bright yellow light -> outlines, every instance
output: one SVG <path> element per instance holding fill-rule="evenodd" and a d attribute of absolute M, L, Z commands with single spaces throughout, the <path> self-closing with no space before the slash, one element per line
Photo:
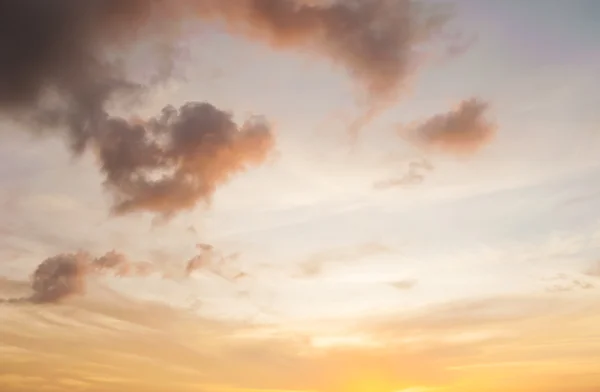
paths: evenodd
<path fill-rule="evenodd" d="M 374 374 L 362 374 L 352 378 L 345 383 L 344 388 L 341 389 L 341 392 L 395 392 L 395 389 L 391 382 L 380 375 Z"/>

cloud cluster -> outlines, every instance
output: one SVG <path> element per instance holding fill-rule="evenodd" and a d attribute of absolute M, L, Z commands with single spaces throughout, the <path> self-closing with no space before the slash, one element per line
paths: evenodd
<path fill-rule="evenodd" d="M 93 276 L 110 275 L 120 277 L 138 277 L 142 278 L 157 273 L 166 278 L 172 277 L 167 270 L 154 263 L 143 261 L 133 261 L 123 254 L 113 250 L 95 258 L 86 252 L 66 253 L 47 258 L 38 265 L 31 277 L 31 288 L 33 292 L 30 296 L 4 299 L 0 299 L 0 303 L 34 303 L 39 304 L 59 302 L 73 296 L 85 294 L 86 282 L 87 278 Z M 202 270 L 219 276 L 230 281 L 234 281 L 247 276 L 247 274 L 237 269 L 232 262 L 237 258 L 237 254 L 225 256 L 216 251 L 212 245 L 198 244 L 199 254 L 190 259 L 183 268 L 182 276 L 189 276 L 195 271 Z"/>
<path fill-rule="evenodd" d="M 201 201 L 208 201 L 218 185 L 224 183 L 233 175 L 263 161 L 274 143 L 272 131 L 265 119 L 255 117 L 239 127 L 234 123 L 230 114 L 207 103 L 189 102 L 178 110 L 168 105 L 158 116 L 147 121 L 135 121 L 111 115 L 108 108 L 116 100 L 122 104 L 138 98 L 158 80 L 170 75 L 134 78 L 127 71 L 128 53 L 140 42 L 166 42 L 174 36 L 181 21 L 194 13 L 183 11 L 198 3 L 185 1 L 171 2 L 156 0 L 93 0 L 87 1 L 61 0 L 50 3 L 28 0 L 20 1 L 2 0 L 0 4 L 0 44 L 2 60 L 0 64 L 0 115 L 23 121 L 33 129 L 66 131 L 69 142 L 76 155 L 90 149 L 97 153 L 100 166 L 106 176 L 106 186 L 114 196 L 113 212 L 121 214 L 137 211 L 146 211 L 163 215 L 171 215 L 183 209 L 191 208 Z M 153 55 L 159 62 L 165 54 L 162 45 L 157 45 Z M 157 64 L 158 74 L 165 69 Z"/>
<path fill-rule="evenodd" d="M 159 80 L 166 80 L 172 67 L 161 66 L 173 53 L 167 49 L 174 45 L 183 23 L 191 19 L 222 22 L 229 31 L 278 49 L 303 50 L 328 59 L 345 68 L 371 98 L 390 99 L 402 86 L 414 68 L 418 47 L 433 38 L 445 23 L 448 14 L 410 0 L 367 0 L 312 2 L 293 0 L 243 0 L 232 2 L 217 0 L 91 0 L 87 1 L 61 0 L 52 2 L 0 0 L 0 46 L 4 60 L 0 62 L 0 115 L 26 122 L 30 127 L 44 133 L 51 129 L 65 131 L 73 151 L 78 155 L 90 149 L 97 152 L 107 187 L 114 197 L 113 211 L 118 214 L 142 211 L 168 216 L 209 200 L 217 187 L 250 166 L 262 163 L 274 145 L 273 131 L 263 118 L 254 118 L 238 127 L 232 120 L 230 114 L 207 103 L 190 102 L 177 109 L 169 105 L 157 116 L 147 121 L 136 121 L 111 115 L 108 108 L 117 101 L 121 106 L 135 102 Z M 140 42 L 153 44 L 143 60 L 156 70 L 153 75 L 139 76 L 127 68 Z"/>
<path fill-rule="evenodd" d="M 489 107 L 488 103 L 476 98 L 472 98 L 462 101 L 455 109 L 445 113 L 435 115 L 424 121 L 400 130 L 401 135 L 423 148 L 437 150 L 448 153 L 458 155 L 472 154 L 478 151 L 483 147 L 495 136 L 496 130 L 495 124 L 486 118 Z"/>
<path fill-rule="evenodd" d="M 27 121 L 30 127 L 44 131 L 51 129 L 66 130 L 68 139 L 76 155 L 91 150 L 96 153 L 108 189 L 113 197 L 112 211 L 117 214 L 145 211 L 166 217 L 210 201 L 216 189 L 237 174 L 264 162 L 275 143 L 272 129 L 264 118 L 255 117 L 240 125 L 234 124 L 231 114 L 205 102 L 187 102 L 179 108 L 168 106 L 152 119 L 136 121 L 110 114 L 108 108 L 115 100 L 123 104 L 137 99 L 158 80 L 168 79 L 170 67 L 163 67 L 155 61 L 173 61 L 167 48 L 174 44 L 184 20 L 219 22 L 230 32 L 267 45 L 276 50 L 299 50 L 324 58 L 346 69 L 373 105 L 352 127 L 355 132 L 378 113 L 381 104 L 395 99 L 415 70 L 423 45 L 441 37 L 450 15 L 445 9 L 425 5 L 413 0 L 304 1 L 296 0 L 242 0 L 231 2 L 216 0 L 125 0 L 55 1 L 51 5 L 30 0 L 17 1 L 3 0 L 0 4 L 0 44 L 6 61 L 0 62 L 0 115 Z M 411 132 L 419 143 L 455 151 L 471 150 L 482 144 L 493 129 L 480 118 L 486 106 L 471 99 L 463 103 L 457 111 L 433 117 L 418 126 Z M 150 77 L 133 77 L 126 66 L 139 42 L 156 44 L 143 60 L 157 71 Z M 421 182 L 422 176 L 411 167 L 407 176 L 380 184 L 384 187 Z"/>

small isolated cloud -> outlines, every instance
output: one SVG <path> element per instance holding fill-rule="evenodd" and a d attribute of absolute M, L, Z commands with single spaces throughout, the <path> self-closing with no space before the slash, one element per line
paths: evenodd
<path fill-rule="evenodd" d="M 106 272 L 111 272 L 117 276 L 126 277 L 130 277 L 134 276 L 141 277 L 147 276 L 156 271 L 156 267 L 151 263 L 147 262 L 135 262 L 130 260 L 124 255 L 113 250 L 100 257 L 93 260 L 90 266 L 97 272 L 103 273 Z"/>
<path fill-rule="evenodd" d="M 196 271 L 207 271 L 230 281 L 235 281 L 246 277 L 249 275 L 240 269 L 234 262 L 238 259 L 239 255 L 237 252 L 229 255 L 224 255 L 218 252 L 212 245 L 201 243 L 196 246 L 200 253 L 189 260 L 186 264 L 186 276 L 189 276 Z"/>
<path fill-rule="evenodd" d="M 496 126 L 486 118 L 489 107 L 488 103 L 476 98 L 471 98 L 460 103 L 457 108 L 446 113 L 438 114 L 421 122 L 400 130 L 401 135 L 406 137 L 410 141 L 422 147 L 457 155 L 465 155 L 472 154 L 478 151 L 490 142 L 496 133 Z"/>
<path fill-rule="evenodd" d="M 299 270 L 295 276 L 302 278 L 312 278 L 321 275 L 325 269 L 327 264 L 332 263 L 346 263 L 372 256 L 390 253 L 392 249 L 383 244 L 375 242 L 370 242 L 357 246 L 344 248 L 332 249 L 317 253 L 304 260 L 298 264 Z"/>
<path fill-rule="evenodd" d="M 389 285 L 398 290 L 402 291 L 409 290 L 413 288 L 417 285 L 418 281 L 413 279 L 404 279 L 406 280 L 401 280 L 389 283 Z"/>
<path fill-rule="evenodd" d="M 386 189 L 398 187 L 405 187 L 420 184 L 425 180 L 425 173 L 432 171 L 434 168 L 432 164 L 426 159 L 409 162 L 407 172 L 403 175 L 399 177 L 377 182 L 372 186 L 376 189 Z"/>

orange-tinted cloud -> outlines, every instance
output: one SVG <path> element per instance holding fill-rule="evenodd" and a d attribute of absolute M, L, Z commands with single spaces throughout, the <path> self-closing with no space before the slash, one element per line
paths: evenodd
<path fill-rule="evenodd" d="M 137 211 L 146 211 L 167 216 L 209 200 L 216 187 L 224 183 L 233 175 L 261 162 L 275 143 L 267 121 L 255 118 L 238 127 L 231 119 L 231 115 L 207 103 L 187 103 L 178 110 L 168 105 L 157 117 L 145 122 L 112 116 L 108 111 L 108 103 L 118 98 L 124 103 L 137 99 L 161 77 L 141 78 L 126 72 L 119 60 L 129 61 L 127 45 L 142 40 L 154 43 L 168 42 L 174 37 L 181 22 L 195 14 L 188 9 L 199 2 L 151 0 L 100 0 L 80 1 L 60 0 L 51 4 L 27 0 L 23 1 L 0 1 L 0 56 L 4 59 L 0 64 L 0 114 L 24 121 L 33 129 L 65 131 L 74 152 L 78 154 L 90 149 L 97 152 L 102 169 L 106 175 L 106 185 L 114 197 L 114 212 L 121 214 Z M 159 73 L 165 70 L 160 64 L 163 46 L 157 44 L 155 51 L 145 61 Z M 121 58 L 117 61 L 110 57 L 108 49 L 115 49 Z"/>
<path fill-rule="evenodd" d="M 451 15 L 448 8 L 436 6 L 413 0 L 336 0 L 312 1 L 290 0 L 239 0 L 235 1 L 207 0 L 198 3 L 197 12 L 201 18 L 222 21 L 231 33 L 264 43 L 277 50 L 291 49 L 306 52 L 330 60 L 333 64 L 343 67 L 360 88 L 361 102 L 366 104 L 364 111 L 349 124 L 349 133 L 354 139 L 362 129 L 397 100 L 398 96 L 407 89 L 413 76 L 421 65 L 425 45 L 443 36 L 443 32 Z"/>
<path fill-rule="evenodd" d="M 109 118 L 104 129 L 94 140 L 102 170 L 106 175 L 106 185 L 114 195 L 114 213 L 121 214 L 137 211 L 148 211 L 167 216 L 182 210 L 193 208 L 200 201 L 208 202 L 218 186 L 228 181 L 232 176 L 264 161 L 274 147 L 275 141 L 269 124 L 261 118 L 252 118 L 240 127 L 233 122 L 231 115 L 207 103 L 190 102 L 177 109 L 170 107 L 163 108 L 162 114 L 142 124 L 133 124 L 118 118 Z"/>
<path fill-rule="evenodd" d="M 473 98 L 461 102 L 457 108 L 446 113 L 439 114 L 419 123 L 400 130 L 402 136 L 422 147 L 458 155 L 472 154 L 478 151 L 492 140 L 496 132 L 496 125 L 486 118 L 489 104 L 479 99 Z"/>
<path fill-rule="evenodd" d="M 372 98 L 389 98 L 397 93 L 415 69 L 419 45 L 431 40 L 445 24 L 449 16 L 447 12 L 410 0 L 391 0 L 319 1 L 307 2 L 288 0 L 240 0 L 236 1 L 207 0 L 198 3 L 197 12 L 203 18 L 224 21 L 230 32 L 264 42 L 277 49 L 302 49 L 322 56 L 347 69 L 350 75 L 360 83 Z"/>
<path fill-rule="evenodd" d="M 186 275 L 189 276 L 196 271 L 207 271 L 223 278 L 227 280 L 234 281 L 248 276 L 248 274 L 237 267 L 233 262 L 239 257 L 238 253 L 228 255 L 224 255 L 217 251 L 212 245 L 200 243 L 196 246 L 200 253 L 189 260 L 186 264 Z"/>
<path fill-rule="evenodd" d="M 74 254 L 63 254 L 46 259 L 37 267 L 32 276 L 31 287 L 35 293 L 29 298 L 29 302 L 40 303 L 49 303 L 59 301 L 74 295 L 82 295 L 85 291 L 85 277 L 89 271 L 89 260 L 87 255 L 82 253 Z"/>
<path fill-rule="evenodd" d="M 207 103 L 187 103 L 178 110 L 168 105 L 159 115 L 148 121 L 132 120 L 111 115 L 107 107 L 117 98 L 121 104 L 137 102 L 156 80 L 165 80 L 171 67 L 163 67 L 162 60 L 174 61 L 162 50 L 173 43 L 183 22 L 191 19 L 222 21 L 230 31 L 279 49 L 305 50 L 331 60 L 345 68 L 373 101 L 392 100 L 414 70 L 419 47 L 437 34 L 448 19 L 447 13 L 411 0 L 371 0 L 312 2 L 285 0 L 194 1 L 190 0 L 90 0 L 84 2 L 61 0 L 50 5 L 30 0 L 0 2 L 0 44 L 2 58 L 7 59 L 0 64 L 0 114 L 26 121 L 34 130 L 64 130 L 76 155 L 90 149 L 98 152 L 100 165 L 106 176 L 106 185 L 114 197 L 113 211 L 118 214 L 146 211 L 166 217 L 209 201 L 216 188 L 247 168 L 262 163 L 274 144 L 273 133 L 266 121 L 255 118 L 240 126 L 233 123 L 229 114 Z M 143 77 L 127 72 L 123 64 L 130 60 L 128 46 L 141 40 L 155 44 L 144 62 L 160 76 Z M 120 55 L 118 61 L 109 56 L 111 49 Z M 367 117 L 375 115 L 372 107 Z"/>
<path fill-rule="evenodd" d="M 124 277 L 133 276 L 142 277 L 147 276 L 157 271 L 156 266 L 148 262 L 135 262 L 130 260 L 124 255 L 115 251 L 111 251 L 95 259 L 91 263 L 91 268 L 95 271 L 93 272 L 104 273 L 109 272 L 117 276 Z"/>

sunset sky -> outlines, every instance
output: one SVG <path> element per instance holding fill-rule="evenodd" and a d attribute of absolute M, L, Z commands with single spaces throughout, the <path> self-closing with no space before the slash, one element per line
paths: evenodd
<path fill-rule="evenodd" d="M 117 6 L 106 0 L 72 1 L 0 0 L 0 34 L 0 391 L 163 392 L 600 392 L 600 121 L 600 2 L 593 0 L 290 0 L 125 0 Z M 58 267 L 56 275 L 33 275 L 39 264 Z"/>

